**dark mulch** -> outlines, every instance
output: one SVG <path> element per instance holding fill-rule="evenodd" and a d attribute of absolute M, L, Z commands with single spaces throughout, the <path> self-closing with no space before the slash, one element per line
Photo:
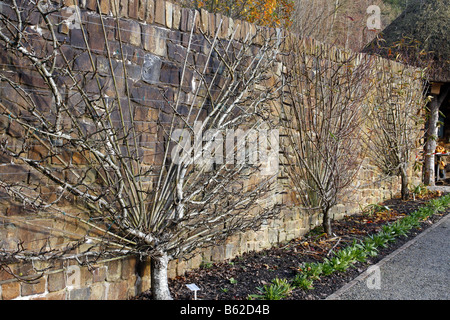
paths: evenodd
<path fill-rule="evenodd" d="M 396 199 L 388 200 L 382 204 L 391 209 L 372 214 L 362 213 L 346 217 L 333 223 L 333 231 L 335 236 L 329 237 L 324 234 L 321 227 L 317 227 L 305 236 L 278 247 L 256 252 L 246 253 L 230 261 L 226 261 L 221 263 L 207 264 L 201 268 L 189 272 L 184 276 L 170 280 L 169 285 L 173 298 L 181 300 L 193 299 L 193 294 L 185 285 L 193 282 L 202 289 L 197 293 L 198 299 L 211 300 L 246 300 L 249 294 L 259 293 L 257 288 L 269 283 L 275 278 L 293 278 L 302 262 L 321 262 L 326 257 L 331 257 L 333 252 L 348 245 L 355 239 L 361 239 L 380 230 L 383 225 L 401 218 L 405 215 L 414 211 L 428 201 L 432 195 L 425 198 L 407 201 Z M 370 265 L 376 263 L 383 258 L 423 231 L 450 211 L 432 217 L 422 223 L 420 228 L 411 232 L 407 237 L 399 238 L 387 248 L 379 250 L 379 255 L 370 259 L 366 264 L 358 263 L 344 273 L 335 273 L 314 282 L 314 289 L 309 290 L 295 289 L 287 299 L 300 300 L 310 300 L 323 299 L 356 277 Z M 151 294 L 147 291 L 134 299 L 151 299 Z"/>

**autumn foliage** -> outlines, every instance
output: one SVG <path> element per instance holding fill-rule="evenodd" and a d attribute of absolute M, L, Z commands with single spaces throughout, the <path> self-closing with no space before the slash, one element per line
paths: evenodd
<path fill-rule="evenodd" d="M 240 19 L 261 25 L 273 27 L 289 27 L 291 24 L 291 17 L 294 10 L 294 0 L 227 0 L 223 1 L 213 0 L 193 0 L 194 4 L 198 9 L 203 8 L 211 12 L 221 13 L 236 19 Z"/>

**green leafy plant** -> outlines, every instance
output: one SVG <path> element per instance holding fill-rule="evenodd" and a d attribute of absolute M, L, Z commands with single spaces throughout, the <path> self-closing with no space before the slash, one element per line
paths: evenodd
<path fill-rule="evenodd" d="M 429 206 L 436 212 L 444 211 L 446 208 L 443 202 L 438 199 L 431 199 L 429 202 Z"/>
<path fill-rule="evenodd" d="M 356 252 L 352 245 L 342 249 L 336 253 L 336 257 L 337 257 L 342 261 L 346 261 L 344 262 L 352 264 L 355 263 L 357 261 Z"/>
<path fill-rule="evenodd" d="M 366 239 L 363 243 L 364 249 L 369 256 L 374 257 L 378 255 L 378 251 L 377 246 L 374 241 L 373 241 L 369 238 L 370 239 Z"/>
<path fill-rule="evenodd" d="M 368 204 L 362 211 L 362 213 L 366 215 L 371 216 L 379 212 L 387 211 L 390 210 L 387 206 L 376 204 Z"/>
<path fill-rule="evenodd" d="M 367 251 L 369 250 L 361 243 L 357 243 L 355 240 L 353 244 L 352 243 L 352 247 L 354 254 L 355 258 L 358 262 L 362 262 L 362 263 L 367 261 L 367 258 L 370 254 L 371 253 Z"/>
<path fill-rule="evenodd" d="M 386 227 L 388 228 L 383 227 L 383 230 L 388 230 L 394 234 L 396 236 L 407 236 L 408 232 L 411 228 L 412 226 L 408 223 L 401 223 L 398 221 L 397 221 L 392 224 L 392 225 Z"/>
<path fill-rule="evenodd" d="M 255 299 L 270 300 L 280 300 L 288 296 L 292 292 L 292 287 L 288 280 L 284 279 L 275 278 L 270 285 L 264 285 L 264 287 L 257 287 L 259 294 L 250 295 L 247 297 L 251 300 Z"/>
<path fill-rule="evenodd" d="M 307 275 L 308 278 L 312 280 L 318 280 L 323 271 L 323 266 L 321 263 L 315 262 L 313 263 L 304 263 L 301 268 L 300 268 L 305 275 Z"/>
<path fill-rule="evenodd" d="M 332 264 L 330 264 L 328 259 L 326 257 L 322 265 L 322 271 L 323 275 L 327 276 L 331 274 L 335 271 Z"/>
<path fill-rule="evenodd" d="M 366 239 L 366 243 L 371 244 L 372 244 L 376 247 L 380 247 L 385 248 L 387 247 L 388 240 L 383 237 L 382 235 L 378 234 L 373 234 L 368 237 L 368 239 Z"/>
<path fill-rule="evenodd" d="M 396 241 L 396 237 L 394 233 L 392 232 L 392 228 L 390 225 L 390 227 L 385 230 L 387 231 L 382 231 L 379 233 L 388 243 L 390 242 L 394 242 Z"/>
<path fill-rule="evenodd" d="M 427 186 L 422 183 L 412 187 L 411 192 L 416 196 L 424 196 L 428 194 L 429 194 L 430 191 L 429 191 Z"/>
<path fill-rule="evenodd" d="M 333 271 L 344 272 L 348 269 L 351 263 L 348 260 L 342 259 L 337 256 L 330 258 L 329 262 L 331 265 L 333 269 Z"/>
<path fill-rule="evenodd" d="M 297 274 L 294 278 L 292 282 L 293 286 L 305 290 L 309 290 L 314 288 L 313 285 L 313 280 L 310 278 L 305 274 Z"/>
<path fill-rule="evenodd" d="M 415 219 L 424 220 L 426 219 L 434 213 L 434 209 L 431 207 L 424 207 L 420 208 L 409 216 L 413 217 Z"/>
<path fill-rule="evenodd" d="M 238 281 L 232 277 L 229 279 L 229 282 L 232 284 L 237 284 Z"/>
<path fill-rule="evenodd" d="M 411 229 L 420 227 L 420 220 L 413 216 L 408 216 L 404 218 L 399 222 L 399 225 L 402 225 L 409 229 L 408 231 Z M 395 226 L 395 223 L 394 224 Z"/>
<path fill-rule="evenodd" d="M 213 263 L 205 260 L 202 260 L 200 264 L 200 268 L 207 269 L 211 268 L 213 265 Z"/>

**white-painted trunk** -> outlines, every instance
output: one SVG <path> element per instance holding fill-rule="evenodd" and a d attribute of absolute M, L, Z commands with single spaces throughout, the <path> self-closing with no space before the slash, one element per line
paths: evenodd
<path fill-rule="evenodd" d="M 169 290 L 168 281 L 168 264 L 169 260 L 166 253 L 162 253 L 161 255 L 152 257 L 151 260 L 151 287 L 152 295 L 154 300 L 172 300 L 172 298 Z"/>

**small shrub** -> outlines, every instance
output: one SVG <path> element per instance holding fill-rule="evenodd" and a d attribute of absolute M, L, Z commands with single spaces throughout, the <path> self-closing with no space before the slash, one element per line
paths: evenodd
<path fill-rule="evenodd" d="M 308 278 L 312 280 L 318 280 L 323 271 L 323 265 L 320 263 L 316 262 L 314 263 L 304 263 L 301 268 L 302 272 L 307 275 Z"/>
<path fill-rule="evenodd" d="M 422 183 L 420 183 L 412 188 L 411 193 L 412 191 L 413 195 L 421 197 L 428 195 L 430 192 L 427 187 L 427 186 Z"/>
<path fill-rule="evenodd" d="M 202 260 L 200 264 L 200 268 L 207 269 L 211 268 L 213 265 L 213 263 L 205 260 Z"/>
<path fill-rule="evenodd" d="M 428 204 L 428 206 L 434 210 L 436 212 L 444 211 L 446 209 L 442 200 L 441 202 L 440 199 L 431 199 Z"/>
<path fill-rule="evenodd" d="M 344 248 L 337 252 L 336 256 L 342 261 L 344 261 L 347 263 L 352 264 L 356 262 L 357 261 L 356 257 L 356 253 L 353 247 L 351 246 L 347 246 L 349 247 Z"/>
<path fill-rule="evenodd" d="M 387 246 L 388 241 L 381 233 L 377 233 L 377 234 L 370 235 L 367 240 L 369 244 L 370 243 L 372 244 L 376 247 L 379 247 L 386 248 Z"/>
<path fill-rule="evenodd" d="M 334 271 L 333 265 L 330 262 L 326 257 L 322 265 L 322 271 L 323 275 L 327 276 L 333 273 Z"/>
<path fill-rule="evenodd" d="M 387 211 L 391 210 L 386 206 L 385 206 L 377 204 L 368 204 L 362 211 L 362 213 L 366 215 L 371 216 L 379 212 Z"/>
<path fill-rule="evenodd" d="M 280 300 L 288 296 L 292 290 L 292 288 L 288 281 L 285 279 L 274 278 L 271 285 L 265 285 L 261 289 L 261 287 L 257 288 L 259 294 L 248 295 L 248 298 L 252 300 L 254 299 L 271 300 Z"/>
<path fill-rule="evenodd" d="M 366 238 L 368 239 L 365 239 L 364 244 L 363 242 L 364 249 L 367 253 L 370 256 L 374 257 L 378 255 L 378 251 L 376 243 L 370 238 Z"/>
<path fill-rule="evenodd" d="M 407 236 L 408 231 L 413 227 L 408 223 L 399 223 L 399 221 L 397 221 L 395 222 L 386 228 L 383 227 L 383 230 L 388 229 L 396 236 Z"/>
<path fill-rule="evenodd" d="M 332 258 L 331 258 L 329 262 L 331 265 L 333 269 L 333 271 L 344 272 L 348 269 L 351 263 L 350 261 L 344 259 L 340 259 L 340 258 L 336 256 Z"/>
<path fill-rule="evenodd" d="M 367 251 L 369 250 L 361 243 L 357 243 L 356 240 L 352 245 L 353 250 L 355 257 L 356 260 L 363 263 L 367 261 L 367 258 L 370 254 L 371 253 Z"/>
<path fill-rule="evenodd" d="M 305 290 L 309 290 L 314 288 L 313 285 L 313 280 L 309 278 L 306 274 L 297 274 L 294 278 L 292 283 L 294 287 L 296 287 Z"/>

